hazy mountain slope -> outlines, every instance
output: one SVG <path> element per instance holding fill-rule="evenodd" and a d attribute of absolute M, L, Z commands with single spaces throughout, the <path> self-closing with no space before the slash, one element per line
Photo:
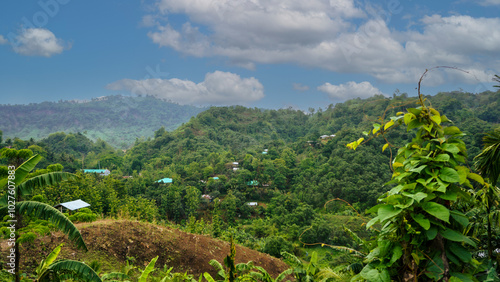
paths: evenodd
<path fill-rule="evenodd" d="M 109 96 L 86 102 L 63 101 L 57 102 L 45 102 L 37 104 L 21 105 L 0 105 L 0 127 L 5 137 L 26 139 L 33 138 L 38 139 L 43 138 L 54 132 L 85 132 L 88 137 L 94 140 L 100 138 L 117 147 L 129 147 L 137 138 L 153 136 L 153 132 L 163 126 L 168 130 L 173 130 L 205 109 L 191 106 L 183 106 L 150 97 L 135 97 Z"/>

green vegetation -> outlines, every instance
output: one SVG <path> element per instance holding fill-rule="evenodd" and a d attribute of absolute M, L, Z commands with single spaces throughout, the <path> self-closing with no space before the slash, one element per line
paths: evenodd
<path fill-rule="evenodd" d="M 23 200 L 52 206 L 64 202 L 80 199 L 90 204 L 89 208 L 68 215 L 70 221 L 98 225 L 101 220 L 129 219 L 152 222 L 161 228 L 175 228 L 197 234 L 234 242 L 287 261 L 292 270 L 285 273 L 247 261 L 236 263 L 232 250 L 224 263 L 204 259 L 218 270 L 211 274 L 195 273 L 208 281 L 234 281 L 238 278 L 261 281 L 284 281 L 289 274 L 299 281 L 413 281 L 439 280 L 452 281 L 491 281 L 498 271 L 500 228 L 498 180 L 498 137 L 500 92 L 469 93 L 453 92 L 414 98 L 399 93 L 391 98 L 379 96 L 364 100 L 356 99 L 308 114 L 293 109 L 267 110 L 237 106 L 210 108 L 171 132 L 157 126 L 154 138 L 137 140 L 127 151 L 117 150 L 102 140 L 93 141 L 81 133 L 54 133 L 41 140 L 5 139 L 1 145 L 15 150 L 3 149 L 1 164 L 8 165 L 6 157 L 15 161 L 14 151 L 27 155 L 35 153 L 42 169 L 34 170 L 29 176 L 35 178 L 50 173 L 72 173 L 77 177 L 66 177 L 64 183 L 35 184 Z M 137 262 L 140 269 L 125 271 L 116 267 L 100 274 L 102 280 L 137 279 L 143 274 L 148 281 L 192 280 L 199 278 L 178 265 L 155 269 L 155 262 L 167 265 L 177 254 L 157 251 Z M 21 232 L 30 233 L 23 244 L 32 244 L 55 228 L 33 213 L 30 222 Z M 82 173 L 81 168 L 100 168 L 110 169 L 110 176 Z M 157 183 L 162 178 L 171 178 L 173 183 Z M 359 134 L 369 128 L 366 137 L 359 139 Z M 130 248 L 140 242 L 129 238 Z M 109 251 L 109 246 L 101 242 L 99 247 Z M 0 169 L 0 176 L 8 176 L 7 170 Z M 36 273 L 28 272 L 28 276 L 33 279 Z"/>
<path fill-rule="evenodd" d="M 101 139 L 118 148 L 126 149 L 135 142 L 136 138 L 146 138 L 153 137 L 153 132 L 161 127 L 171 131 L 205 109 L 189 106 L 183 106 L 171 103 L 151 97 L 139 97 L 107 96 L 87 101 L 72 101 L 46 102 L 36 104 L 32 103 L 28 105 L 0 105 L 0 124 L 5 136 L 16 137 L 23 139 L 35 138 L 39 139 L 47 137 L 50 133 L 61 132 L 85 132 L 86 136 L 95 141 Z"/>

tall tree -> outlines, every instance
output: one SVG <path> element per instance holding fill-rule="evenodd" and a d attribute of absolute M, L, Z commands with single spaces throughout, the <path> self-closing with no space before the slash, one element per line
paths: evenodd
<path fill-rule="evenodd" d="M 484 147 L 481 153 L 475 157 L 475 166 L 482 176 L 488 179 L 491 184 L 483 184 L 483 188 L 478 191 L 477 196 L 479 204 L 485 209 L 486 215 L 488 246 L 488 255 L 490 259 L 493 258 L 492 233 L 492 225 L 495 221 L 494 219 L 500 216 L 498 209 L 500 206 L 500 189 L 496 185 L 498 181 L 500 172 L 500 128 L 496 128 L 493 132 L 488 133 L 483 139 Z"/>

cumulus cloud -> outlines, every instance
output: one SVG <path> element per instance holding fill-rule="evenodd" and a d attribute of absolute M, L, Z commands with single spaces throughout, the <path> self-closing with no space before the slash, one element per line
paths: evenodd
<path fill-rule="evenodd" d="M 150 95 L 181 104 L 204 105 L 230 105 L 247 104 L 264 98 L 263 86 L 256 78 L 242 78 L 238 75 L 233 73 L 218 71 L 210 73 L 207 73 L 203 82 L 197 83 L 187 80 L 183 80 L 175 78 L 169 79 L 150 79 L 140 80 L 124 79 L 108 84 L 106 88 L 112 90 L 126 90 L 138 95 Z"/>
<path fill-rule="evenodd" d="M 42 28 L 31 28 L 29 29 L 25 29 L 15 38 L 15 42 L 11 44 L 15 52 L 22 55 L 31 56 L 39 56 L 50 57 L 54 55 L 62 53 L 66 49 L 72 48 L 69 44 L 66 44 L 63 40 L 59 39 L 50 31 L 46 29 Z"/>
<path fill-rule="evenodd" d="M 293 89 L 297 90 L 298 91 L 305 91 L 309 90 L 309 86 L 298 83 L 293 83 L 292 85 Z"/>
<path fill-rule="evenodd" d="M 289 63 L 344 73 L 366 73 L 385 83 L 400 83 L 415 82 L 426 68 L 438 65 L 446 65 L 476 68 L 483 65 L 483 71 L 500 71 L 500 65 L 496 55 L 500 52 L 500 30 L 491 27 L 500 25 L 500 18 L 479 18 L 461 15 L 447 16 L 436 15 L 424 17 L 414 25 L 417 29 L 396 30 L 388 26 L 394 16 L 402 10 L 402 6 L 385 7 L 361 6 L 359 1 L 349 0 L 240 0 L 224 1 L 202 0 L 159 0 L 157 4 L 158 15 L 166 18 L 171 14 L 185 14 L 189 19 L 179 29 L 167 24 L 157 24 L 148 34 L 152 41 L 163 47 L 172 48 L 184 54 L 201 57 L 224 57 L 236 65 L 251 69 L 257 64 Z M 493 4 L 499 0 L 484 0 L 483 2 Z"/>
<path fill-rule="evenodd" d="M 8 40 L 6 39 L 1 35 L 0 36 L 0 45 L 3 45 L 8 43 Z"/>
<path fill-rule="evenodd" d="M 339 100 L 343 101 L 345 100 L 359 97 L 360 98 L 367 98 L 375 95 L 376 94 L 381 94 L 381 91 L 366 81 L 359 83 L 353 82 L 355 81 L 350 81 L 345 84 L 335 85 L 328 83 L 322 85 L 317 88 L 320 91 L 327 93 L 332 100 Z"/>

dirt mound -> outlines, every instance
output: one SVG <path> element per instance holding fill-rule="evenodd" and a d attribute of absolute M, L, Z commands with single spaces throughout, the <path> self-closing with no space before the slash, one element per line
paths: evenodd
<path fill-rule="evenodd" d="M 76 249 L 73 243 L 69 242 L 64 234 L 57 232 L 45 237 L 37 239 L 33 242 L 22 247 L 21 252 L 23 261 L 21 265 L 29 267 L 25 271 L 29 272 L 56 246 L 62 242 L 66 242 L 59 258 L 75 259 L 89 263 L 94 259 L 103 262 L 103 271 L 119 271 L 120 267 L 124 265 L 127 257 L 135 258 L 134 265 L 143 268 L 154 256 L 159 256 L 156 267 L 161 269 L 165 264 L 170 267 L 174 267 L 173 272 L 187 272 L 197 276 L 205 272 L 210 272 L 215 278 L 216 272 L 208 263 L 211 259 L 215 259 L 222 263 L 224 258 L 229 254 L 230 247 L 228 242 L 201 235 L 187 233 L 179 230 L 137 221 L 121 220 L 117 221 L 107 220 L 88 224 L 79 224 L 79 228 L 89 250 L 87 253 Z M 289 267 L 282 261 L 273 257 L 242 246 L 236 246 L 236 263 L 252 261 L 257 265 L 263 267 L 274 277 Z"/>

